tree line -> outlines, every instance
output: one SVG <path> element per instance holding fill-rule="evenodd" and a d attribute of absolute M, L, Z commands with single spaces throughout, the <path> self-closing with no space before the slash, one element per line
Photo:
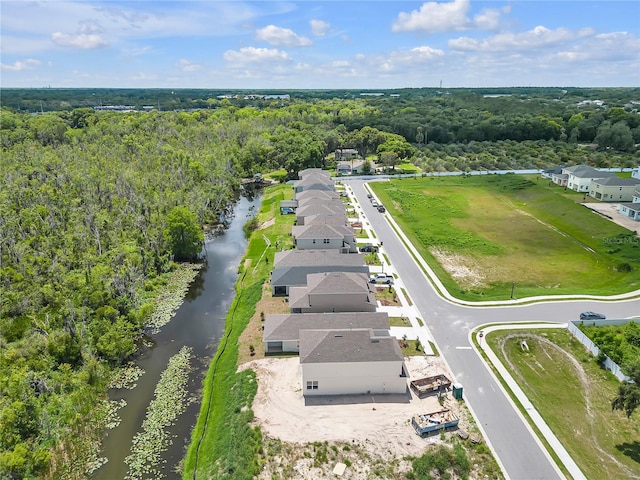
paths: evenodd
<path fill-rule="evenodd" d="M 238 195 L 242 177 L 278 170 L 285 172 L 282 178 L 294 178 L 300 169 L 332 165 L 330 153 L 340 148 L 355 148 L 363 158 L 373 158 L 393 167 L 400 161 L 411 161 L 429 170 L 505 168 L 540 167 L 561 163 L 605 163 L 610 167 L 637 162 L 637 152 L 611 149 L 584 149 L 577 143 L 607 134 L 607 129 L 629 133 L 637 144 L 638 115 L 625 106 L 631 101 L 626 90 L 617 99 L 619 106 L 603 110 L 578 110 L 574 102 L 528 101 L 514 97 L 486 98 L 476 93 L 441 95 L 416 91 L 411 98 L 318 98 L 291 101 L 257 100 L 242 105 L 229 99 L 205 98 L 207 107 L 193 111 L 99 112 L 87 107 L 32 114 L 13 108 L 3 108 L 0 118 L 2 169 L 0 192 L 0 425 L 0 476 L 9 479 L 53 475 L 49 468 L 63 468 L 64 446 L 91 424 L 97 402 L 104 397 L 112 370 L 135 352 L 136 341 L 156 307 L 154 296 L 178 261 L 198 261 L 207 225 L 216 224 Z"/>

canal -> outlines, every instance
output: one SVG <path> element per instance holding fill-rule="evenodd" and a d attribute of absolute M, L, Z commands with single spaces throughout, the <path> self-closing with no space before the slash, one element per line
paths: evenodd
<path fill-rule="evenodd" d="M 261 196 L 250 198 L 242 196 L 235 205 L 227 229 L 206 243 L 207 262 L 191 285 L 183 303 L 170 322 L 150 338 L 150 347 L 144 349 L 135 360 L 135 364 L 145 371 L 132 391 L 124 389 L 112 391 L 110 396 L 111 400 L 125 399 L 127 405 L 118 411 L 122 423 L 109 431 L 103 442 L 102 456 L 107 458 L 107 463 L 95 472 L 92 478 L 96 480 L 117 480 L 126 478 L 128 468 L 124 460 L 130 453 L 133 438 L 141 429 L 147 407 L 153 398 L 155 389 L 161 374 L 167 367 L 168 360 L 184 346 L 192 347 L 192 370 L 188 384 L 188 398 L 190 403 L 169 432 L 174 441 L 163 457 L 162 472 L 167 479 L 180 479 L 180 463 L 190 442 L 191 430 L 195 424 L 200 407 L 202 381 L 224 331 L 226 315 L 235 295 L 234 287 L 237 277 L 237 271 L 247 244 L 242 227 L 256 212 L 260 204 Z"/>

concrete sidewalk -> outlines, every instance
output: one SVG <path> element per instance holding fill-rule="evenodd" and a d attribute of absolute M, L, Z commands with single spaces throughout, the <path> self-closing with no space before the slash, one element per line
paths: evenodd
<path fill-rule="evenodd" d="M 511 375 L 501 362 L 485 340 L 484 336 L 492 331 L 539 328 L 567 328 L 567 324 L 548 324 L 531 324 L 491 326 L 477 329 L 476 339 L 493 366 L 515 396 L 551 448 L 568 471 L 574 480 L 587 480 L 582 472 L 561 443 Z M 538 439 L 541 449 L 546 450 L 524 417 L 523 421 L 531 431 L 533 437 Z M 515 403 L 512 408 L 521 416 L 523 416 Z M 476 349 L 475 344 L 470 337 L 470 344 Z M 508 393 L 504 392 L 505 396 L 513 403 Z M 488 364 L 487 369 L 495 375 Z M 485 359 L 481 356 L 482 360 L 486 363 Z M 498 383 L 502 389 L 502 384 Z"/>

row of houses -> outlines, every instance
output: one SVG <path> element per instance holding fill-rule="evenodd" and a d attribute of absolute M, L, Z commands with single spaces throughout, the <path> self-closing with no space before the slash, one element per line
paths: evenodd
<path fill-rule="evenodd" d="M 277 252 L 274 258 L 271 280 L 272 296 L 287 296 L 290 314 L 266 314 L 263 333 L 265 354 L 299 353 L 302 376 L 302 390 L 305 396 L 325 395 L 406 393 L 408 374 L 397 339 L 391 335 L 388 314 L 379 311 L 375 295 L 376 284 L 370 283 L 369 269 L 362 254 L 358 253 L 355 232 L 348 219 L 345 205 L 328 172 L 318 169 L 307 169 L 299 173 L 300 179 L 293 184 L 294 199 L 280 202 L 281 213 L 295 213 L 296 220 L 291 233 L 294 238 L 295 249 Z"/>
<path fill-rule="evenodd" d="M 577 165 L 572 167 L 560 166 L 545 170 L 541 174 L 543 178 L 548 178 L 555 184 L 578 192 L 582 192 L 595 199 L 605 202 L 616 202 L 620 204 L 618 208 L 619 213 L 640 222 L 640 168 L 633 169 L 631 178 L 620 178 L 614 172 L 602 171 L 586 165 Z"/>

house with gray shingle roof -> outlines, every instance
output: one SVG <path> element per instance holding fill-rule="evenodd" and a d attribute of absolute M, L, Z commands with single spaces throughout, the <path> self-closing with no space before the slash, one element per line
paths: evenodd
<path fill-rule="evenodd" d="M 562 174 L 568 175 L 566 183 L 567 188 L 580 192 L 589 192 L 591 183 L 591 180 L 617 176 L 614 172 L 601 171 L 589 166 L 583 165 L 577 165 L 563 168 Z"/>
<path fill-rule="evenodd" d="M 307 275 L 307 281 L 306 286 L 294 287 L 289 287 L 289 305 L 292 313 L 337 312 L 375 312 L 377 305 L 375 294 L 375 286 L 369 283 L 369 278 L 367 274 L 354 272 L 322 272 Z"/>
<path fill-rule="evenodd" d="M 301 287 L 306 285 L 308 275 L 313 273 L 336 272 L 343 272 L 360 273 L 369 276 L 369 267 L 366 265 L 351 265 L 339 264 L 331 265 L 321 264 L 323 265 L 305 266 L 292 266 L 275 268 L 273 269 L 270 282 L 273 296 L 288 296 L 292 287 Z M 349 257 L 354 256 L 357 254 L 344 254 L 345 260 Z"/>
<path fill-rule="evenodd" d="M 338 249 L 344 252 L 357 253 L 357 244 L 353 227 L 344 225 L 311 224 L 311 225 L 294 226 L 291 233 L 294 238 L 294 242 L 297 249 Z"/>
<path fill-rule="evenodd" d="M 308 190 L 318 190 L 335 191 L 335 187 L 334 182 L 329 176 L 315 175 L 309 175 L 309 176 L 296 181 L 293 184 L 293 188 L 295 193 L 302 192 Z"/>
<path fill-rule="evenodd" d="M 640 222 L 640 202 L 635 203 L 631 202 L 626 202 L 624 203 L 620 203 L 618 207 L 618 212 L 623 215 Z"/>
<path fill-rule="evenodd" d="M 404 364 L 404 358 L 395 337 L 377 335 L 370 329 L 341 330 L 302 330 L 300 337 L 300 362 L 302 369 L 302 387 L 304 396 L 359 394 L 405 394 L 407 390 L 407 370 Z"/>
<path fill-rule="evenodd" d="M 318 313 L 296 314 L 268 314 L 264 323 L 263 338 L 266 353 L 299 352 L 300 333 L 304 330 L 317 329 L 323 330 L 340 329 L 352 329 L 367 328 L 372 329 L 376 336 L 389 335 L 389 319 L 386 312 L 345 312 L 343 313 Z"/>
<path fill-rule="evenodd" d="M 640 179 L 628 178 L 622 178 L 614 176 L 610 177 L 597 179 L 592 180 L 589 189 L 589 196 L 605 202 L 631 202 L 633 198 L 635 190 L 640 184 Z"/>
<path fill-rule="evenodd" d="M 306 190 L 295 194 L 295 199 L 300 203 L 311 199 L 324 200 L 339 199 L 340 197 L 339 192 L 332 190 Z"/>

